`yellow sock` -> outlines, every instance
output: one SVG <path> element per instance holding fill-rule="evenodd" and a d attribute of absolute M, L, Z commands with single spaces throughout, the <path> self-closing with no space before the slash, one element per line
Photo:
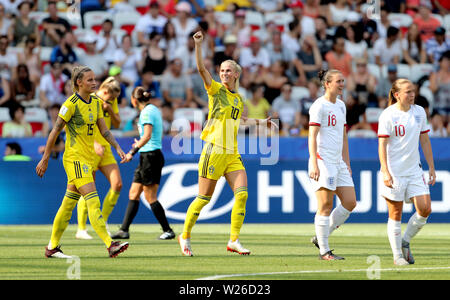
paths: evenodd
<path fill-rule="evenodd" d="M 235 202 L 232 209 L 231 216 L 231 223 L 230 240 L 235 241 L 239 238 L 240 231 L 244 221 L 246 210 L 246 203 L 248 195 L 247 187 L 239 187 L 234 191 L 235 197 Z"/>
<path fill-rule="evenodd" d="M 103 201 L 102 214 L 105 221 L 106 223 L 112 211 L 116 204 L 119 197 L 120 193 L 119 191 L 115 191 L 111 189 L 109 189 L 109 190 Z"/>
<path fill-rule="evenodd" d="M 58 246 L 60 240 L 63 233 L 67 227 L 71 218 L 73 209 L 74 209 L 80 196 L 80 194 L 68 190 L 67 189 L 61 205 L 54 219 L 49 247 L 50 250 Z"/>
<path fill-rule="evenodd" d="M 78 202 L 77 207 L 77 213 L 78 229 L 81 230 L 86 230 L 86 226 L 87 222 L 88 212 L 86 204 L 86 201 L 85 201 L 83 196 L 81 196 Z"/>
<path fill-rule="evenodd" d="M 85 201 L 88 208 L 88 214 L 90 223 L 99 237 L 100 237 L 107 247 L 110 247 L 112 240 L 108 233 L 106 229 L 106 225 L 100 210 L 100 201 L 96 190 L 84 196 Z"/>
<path fill-rule="evenodd" d="M 190 238 L 192 229 L 196 222 L 203 207 L 208 204 L 212 196 L 208 196 L 198 195 L 195 200 L 191 203 L 187 211 L 182 237 L 184 239 Z"/>

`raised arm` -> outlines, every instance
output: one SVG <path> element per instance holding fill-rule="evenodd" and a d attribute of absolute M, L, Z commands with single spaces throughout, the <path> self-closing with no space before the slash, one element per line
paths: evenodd
<path fill-rule="evenodd" d="M 66 123 L 62 118 L 58 116 L 54 126 L 51 131 L 48 137 L 43 156 L 36 168 L 36 172 L 39 177 L 42 177 L 46 171 L 46 170 L 48 166 L 48 161 L 50 157 L 50 155 L 55 144 L 57 138 L 62 130 L 66 124 Z"/>
<path fill-rule="evenodd" d="M 195 54 L 196 58 L 197 68 L 201 77 L 203 80 L 206 87 L 208 88 L 210 87 L 212 82 L 212 78 L 210 74 L 206 68 L 203 61 L 202 51 L 203 33 L 199 31 L 195 33 L 193 37 L 195 42 Z"/>

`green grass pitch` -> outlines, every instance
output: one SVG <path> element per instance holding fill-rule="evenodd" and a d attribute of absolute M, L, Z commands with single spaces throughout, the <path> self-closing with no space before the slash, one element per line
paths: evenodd
<path fill-rule="evenodd" d="M 91 227 L 87 227 L 94 239 L 89 241 L 75 239 L 76 225 L 70 225 L 64 234 L 61 243 L 65 254 L 80 257 L 75 266 L 75 260 L 57 259 L 48 259 L 44 257 L 44 248 L 47 244 L 51 233 L 51 225 L 27 226 L 0 226 L 0 280 L 82 279 L 123 280 L 141 279 L 150 280 L 191 280 L 195 279 L 236 280 L 284 280 L 341 279 L 379 279 L 383 280 L 404 279 L 450 279 L 450 224 L 427 224 L 411 243 L 411 248 L 416 260 L 416 264 L 403 267 L 397 267 L 393 265 L 391 252 L 386 233 L 386 224 L 346 224 L 333 233 L 330 239 L 330 246 L 336 254 L 344 256 L 346 260 L 331 262 L 318 260 L 318 251 L 309 241 L 315 230 L 313 224 L 244 224 L 240 239 L 243 245 L 252 251 L 251 256 L 243 256 L 225 251 L 228 238 L 229 224 L 199 224 L 194 227 L 192 238 L 194 257 L 182 257 L 177 240 L 161 241 L 156 239 L 160 232 L 159 225 L 131 225 L 130 248 L 115 259 L 108 258 L 106 249 Z M 182 224 L 174 224 L 174 229 L 178 234 L 182 229 Z M 110 225 L 110 229 L 114 231 L 118 225 Z"/>

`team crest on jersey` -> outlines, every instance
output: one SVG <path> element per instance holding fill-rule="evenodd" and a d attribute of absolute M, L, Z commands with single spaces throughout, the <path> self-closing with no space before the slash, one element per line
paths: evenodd
<path fill-rule="evenodd" d="M 94 118 L 92 113 L 89 113 L 89 121 L 92 122 L 93 122 Z"/>
<path fill-rule="evenodd" d="M 214 166 L 210 166 L 208 169 L 209 174 L 212 175 L 213 174 L 215 170 Z"/>
<path fill-rule="evenodd" d="M 417 115 L 416 114 L 415 119 L 417 123 L 421 123 L 421 116 Z"/>
<path fill-rule="evenodd" d="M 89 171 L 89 167 L 85 164 L 83 164 L 82 168 L 84 173 L 87 174 Z"/>
<path fill-rule="evenodd" d="M 234 104 L 236 107 L 239 103 L 239 100 L 240 99 L 236 98 L 234 100 Z"/>

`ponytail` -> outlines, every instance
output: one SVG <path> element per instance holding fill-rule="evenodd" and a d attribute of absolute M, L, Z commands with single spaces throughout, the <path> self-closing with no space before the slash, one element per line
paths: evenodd
<path fill-rule="evenodd" d="M 88 67 L 84 66 L 77 66 L 72 69 L 71 78 L 71 85 L 73 93 L 78 92 L 79 88 L 77 81 L 80 80 L 82 80 L 84 76 L 84 72 L 85 73 L 93 71 Z"/>
<path fill-rule="evenodd" d="M 148 102 L 151 98 L 151 94 L 146 91 L 145 90 L 143 87 L 139 86 L 135 88 L 132 93 L 132 97 L 136 99 L 138 102 L 143 103 L 144 103 Z"/>

